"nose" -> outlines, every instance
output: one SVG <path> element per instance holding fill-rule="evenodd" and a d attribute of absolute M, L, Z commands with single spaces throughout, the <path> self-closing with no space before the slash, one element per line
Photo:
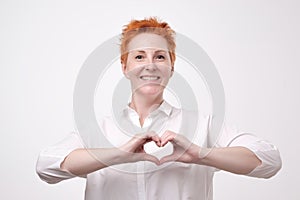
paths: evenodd
<path fill-rule="evenodd" d="M 156 64 L 155 63 L 153 55 L 150 53 L 147 55 L 147 64 L 145 66 L 145 70 L 151 71 L 155 71 L 157 68 Z"/>
<path fill-rule="evenodd" d="M 152 62 L 150 63 L 145 65 L 145 70 L 150 71 L 155 71 L 157 68 L 156 64 Z"/>

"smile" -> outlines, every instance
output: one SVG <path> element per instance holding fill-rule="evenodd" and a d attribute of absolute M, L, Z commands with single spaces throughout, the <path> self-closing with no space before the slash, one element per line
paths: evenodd
<path fill-rule="evenodd" d="M 161 78 L 158 76 L 140 76 L 140 79 L 145 80 L 158 80 Z"/>

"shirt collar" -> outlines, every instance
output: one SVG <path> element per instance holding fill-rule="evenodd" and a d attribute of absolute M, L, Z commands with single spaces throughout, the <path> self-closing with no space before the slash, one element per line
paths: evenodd
<path fill-rule="evenodd" d="M 164 100 L 159 107 L 150 113 L 149 116 L 154 116 L 160 113 L 163 113 L 167 115 L 168 116 L 170 115 L 172 110 L 172 106 L 167 102 Z M 129 106 L 129 103 L 124 110 L 123 109 L 124 114 L 129 116 L 132 117 L 138 116 L 137 112 Z"/>

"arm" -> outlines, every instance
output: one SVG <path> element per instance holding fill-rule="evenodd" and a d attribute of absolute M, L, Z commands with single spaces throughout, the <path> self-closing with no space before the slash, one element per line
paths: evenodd
<path fill-rule="evenodd" d="M 160 139 L 154 132 L 148 132 L 150 133 L 136 135 L 130 140 L 119 148 L 107 148 L 85 149 L 77 149 L 70 153 L 62 163 L 60 168 L 78 176 L 82 176 L 109 166 L 118 164 L 135 162 L 140 161 L 149 161 L 154 163 L 159 164 L 159 160 L 155 157 L 145 152 L 143 146 L 147 143 L 153 141 L 160 147 Z"/>
<path fill-rule="evenodd" d="M 74 150 L 79 148 L 83 148 L 79 135 L 73 132 L 56 144 L 52 146 L 48 147 L 41 151 L 37 160 L 36 167 L 36 172 L 41 179 L 46 182 L 52 184 L 57 183 L 63 180 L 69 179 L 75 177 L 75 175 L 70 173 L 67 171 L 61 169 L 60 166 L 68 154 Z"/>
<path fill-rule="evenodd" d="M 237 174 L 243 174 L 245 175 L 249 173 L 261 164 L 261 160 L 251 151 L 248 149 L 244 147 L 222 147 L 224 148 L 218 147 L 220 148 L 205 149 L 206 151 L 210 151 L 207 156 L 204 157 L 199 159 L 198 164 L 206 165 L 208 166 L 212 166 L 219 169 L 231 172 Z M 201 152 L 201 148 L 200 147 L 199 152 Z"/>
<path fill-rule="evenodd" d="M 241 174 L 267 178 L 273 175 L 280 169 L 281 163 L 280 157 L 276 156 L 271 157 L 273 160 L 278 162 L 274 162 L 270 165 L 266 167 L 262 170 L 258 170 L 258 173 L 253 173 L 256 169 L 260 169 L 265 162 L 258 157 L 254 152 L 254 151 L 249 148 L 242 146 L 238 146 L 218 147 L 210 149 L 202 148 L 199 146 L 190 142 L 188 139 L 183 136 L 170 131 L 166 131 L 162 137 L 162 146 L 169 142 L 173 143 L 173 154 L 162 158 L 161 163 L 167 162 L 174 161 L 204 165 L 210 166 L 237 174 Z M 268 156 L 272 155 L 267 152 Z M 234 142 L 230 143 L 234 145 Z M 279 162 L 279 164 L 275 164 Z"/>
<path fill-rule="evenodd" d="M 72 134 L 67 138 L 52 147 L 48 148 L 41 152 L 37 163 L 36 170 L 41 179 L 49 183 L 56 183 L 66 179 L 72 178 L 78 176 L 84 177 L 87 174 L 111 165 L 145 160 L 153 162 L 157 164 L 159 163 L 158 159 L 153 156 L 146 154 L 143 148 L 143 145 L 153 140 L 159 147 L 160 141 L 157 135 L 152 132 L 143 134 L 137 135 L 119 148 L 107 148 L 85 149 L 81 143 L 78 135 Z"/>

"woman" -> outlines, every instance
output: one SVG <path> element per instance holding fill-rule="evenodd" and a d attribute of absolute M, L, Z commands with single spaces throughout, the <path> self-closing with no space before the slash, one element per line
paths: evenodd
<path fill-rule="evenodd" d="M 177 127 L 182 121 L 182 116 L 192 120 L 193 115 L 172 106 L 163 99 L 163 92 L 174 71 L 175 50 L 174 32 L 166 22 L 161 22 L 155 18 L 140 20 L 132 20 L 123 30 L 121 41 L 121 61 L 123 74 L 131 81 L 132 96 L 131 101 L 125 109 L 121 119 L 132 126 L 143 128 L 163 124 L 153 131 L 138 134 L 132 133 L 132 137 L 123 134 L 116 127 L 113 121 L 109 119 L 103 121 L 102 128 L 106 136 L 117 148 L 100 148 L 88 149 L 84 147 L 79 136 L 75 132 L 58 144 L 41 152 L 37 165 L 37 172 L 42 179 L 49 183 L 54 183 L 77 176 L 86 177 L 87 181 L 85 199 L 194 199 L 205 200 L 212 199 L 212 181 L 214 172 L 218 169 L 224 170 L 234 173 L 257 177 L 268 178 L 276 174 L 281 167 L 281 160 L 278 150 L 273 145 L 250 134 L 238 132 L 227 127 L 224 127 L 216 146 L 212 149 L 202 148 L 202 144 L 187 137 L 190 131 L 187 125 L 184 129 Z M 172 144 L 174 150 L 168 155 L 164 154 L 159 160 L 157 156 L 145 152 L 149 144 L 154 144 L 159 148 Z M 199 131 L 209 132 L 210 117 L 202 119 L 203 128 Z"/>

